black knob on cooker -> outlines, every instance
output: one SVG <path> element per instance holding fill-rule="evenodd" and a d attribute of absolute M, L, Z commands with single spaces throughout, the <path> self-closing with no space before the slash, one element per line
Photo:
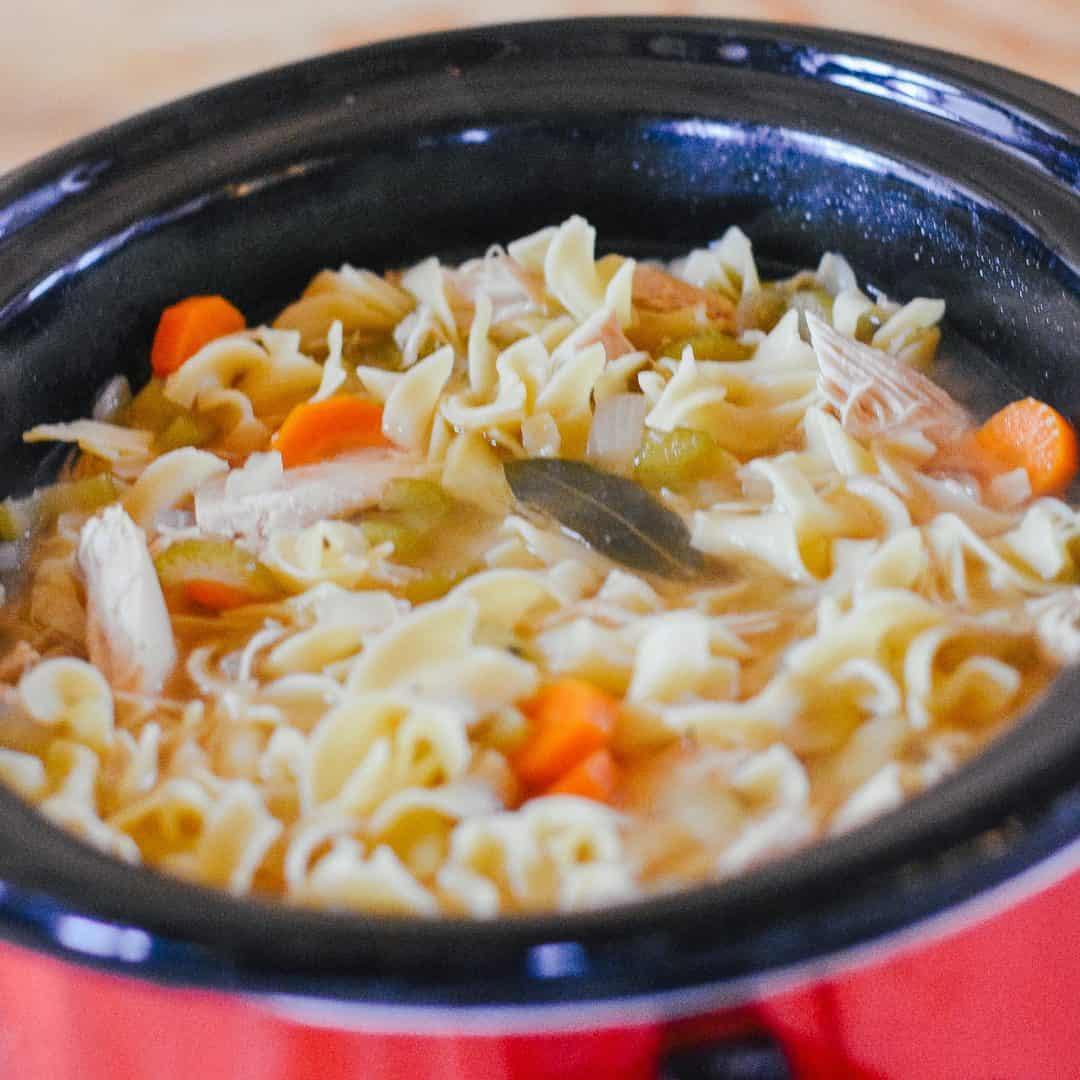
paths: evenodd
<path fill-rule="evenodd" d="M 757 1035 L 751 1037 L 729 1040 L 683 1048 L 669 1054 L 660 1065 L 659 1080 L 793 1080 L 793 1074 L 785 1055 L 777 1043 L 765 1036 Z"/>

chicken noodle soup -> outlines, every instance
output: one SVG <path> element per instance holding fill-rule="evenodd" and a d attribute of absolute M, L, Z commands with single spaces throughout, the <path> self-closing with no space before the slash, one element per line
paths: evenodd
<path fill-rule="evenodd" d="M 870 298 L 840 255 L 784 281 L 761 281 L 748 238 L 737 229 L 666 267 L 595 253 L 595 230 L 576 216 L 454 268 L 430 258 L 403 272 L 322 271 L 270 327 L 246 328 L 244 316 L 222 297 L 188 297 L 164 313 L 152 348 L 153 379 L 132 397 L 114 381 L 91 419 L 37 426 L 25 438 L 79 447 L 58 484 L 0 507 L 5 561 L 19 565 L 4 606 L 0 778 L 54 821 L 110 853 L 233 892 L 363 912 L 489 917 L 508 912 L 583 909 L 726 876 L 888 811 L 966 761 L 1025 708 L 1061 665 L 1080 657 L 1079 514 L 1061 498 L 1076 469 L 1076 436 L 1054 409 L 1028 398 L 989 419 L 973 416 L 933 381 L 943 301 Z"/>

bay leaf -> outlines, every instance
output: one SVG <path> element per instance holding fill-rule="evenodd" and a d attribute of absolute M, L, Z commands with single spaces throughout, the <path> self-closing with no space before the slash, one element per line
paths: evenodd
<path fill-rule="evenodd" d="M 719 567 L 691 544 L 689 530 L 683 520 L 633 480 L 602 471 L 580 460 L 534 458 L 505 462 L 503 471 L 517 501 L 556 520 L 561 526 L 601 554 L 632 569 L 667 578 L 689 580 L 716 573 Z"/>

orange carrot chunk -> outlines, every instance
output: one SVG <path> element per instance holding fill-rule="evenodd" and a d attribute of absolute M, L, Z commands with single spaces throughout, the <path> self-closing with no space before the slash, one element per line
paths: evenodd
<path fill-rule="evenodd" d="M 978 448 L 1000 467 L 1000 473 L 1021 467 L 1027 471 L 1033 496 L 1060 494 L 1069 486 L 1076 474 L 1080 460 L 1076 433 L 1068 421 L 1050 405 L 1029 397 L 1009 404 L 989 418 L 975 433 L 974 438 Z"/>
<path fill-rule="evenodd" d="M 607 749 L 601 749 L 589 755 L 546 789 L 545 794 L 573 795 L 610 804 L 613 798 L 618 782 L 618 767 Z"/>
<path fill-rule="evenodd" d="M 314 402 L 305 402 L 293 408 L 273 438 L 272 445 L 281 453 L 283 466 L 287 468 L 314 463 L 348 451 L 372 447 L 385 447 L 393 445 L 382 432 L 382 406 L 353 396 L 345 395 Z"/>
<path fill-rule="evenodd" d="M 242 313 L 220 295 L 189 297 L 165 309 L 161 315 L 151 350 L 151 362 L 154 374 L 163 378 L 171 374 L 207 344 L 219 338 L 244 329 L 247 323 Z"/>
<path fill-rule="evenodd" d="M 546 686 L 520 707 L 532 725 L 524 745 L 513 754 L 512 763 L 519 777 L 526 786 L 534 790 L 547 788 L 588 756 L 606 746 L 613 734 L 618 713 L 618 704 L 616 700 L 588 682 L 573 678 L 562 678 Z"/>
<path fill-rule="evenodd" d="M 182 588 L 187 599 L 196 605 L 216 611 L 225 611 L 258 602 L 265 598 L 242 587 L 210 578 L 190 579 L 183 582 Z"/>

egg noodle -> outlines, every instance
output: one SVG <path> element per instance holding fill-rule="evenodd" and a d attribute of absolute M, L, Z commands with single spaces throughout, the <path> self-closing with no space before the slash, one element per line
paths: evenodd
<path fill-rule="evenodd" d="M 15 523 L 7 548 L 24 560 L 4 606 L 0 779 L 60 825 L 115 856 L 233 892 L 358 912 L 470 916 L 594 907 L 730 875 L 890 810 L 962 764 L 1019 715 L 1063 664 L 1080 657 L 1079 514 L 1058 497 L 1036 493 L 1022 467 L 987 477 L 952 453 L 974 421 L 930 381 L 944 302 L 869 297 L 837 254 L 785 281 L 762 283 L 748 238 L 737 229 L 666 267 L 595 253 L 595 229 L 578 216 L 453 268 L 430 258 L 400 274 L 327 269 L 269 326 L 212 339 L 134 397 L 85 420 L 39 426 L 27 438 L 71 442 L 81 449 L 58 486 L 6 506 Z M 679 580 L 623 565 L 513 498 L 506 461 L 574 458 L 639 484 L 680 518 L 713 572 Z"/>

